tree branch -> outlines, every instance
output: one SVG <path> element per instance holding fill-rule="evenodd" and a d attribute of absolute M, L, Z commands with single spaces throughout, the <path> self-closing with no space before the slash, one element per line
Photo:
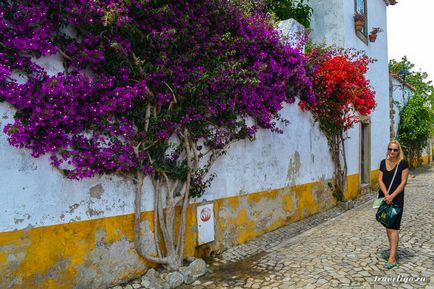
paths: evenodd
<path fill-rule="evenodd" d="M 188 170 L 184 197 L 182 209 L 180 226 L 178 238 L 179 241 L 177 245 L 176 251 L 178 256 L 181 260 L 183 259 L 184 249 L 185 232 L 186 214 L 189 202 L 189 193 L 191 181 L 192 168 L 191 153 L 190 147 L 189 132 L 185 127 L 184 132 L 184 147 L 187 153 L 187 160 Z"/>
<path fill-rule="evenodd" d="M 64 51 L 59 48 L 58 51 L 60 55 L 70 61 L 73 61 L 72 57 L 68 56 Z"/>
<path fill-rule="evenodd" d="M 162 191 L 160 185 L 157 192 L 156 190 L 157 195 L 158 193 L 159 195 L 159 200 L 157 209 L 158 211 L 158 217 L 163 237 L 164 242 L 166 245 L 167 247 L 168 241 L 168 233 L 166 225 L 164 218 L 163 206 L 162 201 L 163 197 L 162 195 L 163 189 Z M 156 181 L 159 183 L 159 180 Z"/>
<path fill-rule="evenodd" d="M 182 187 L 180 191 L 180 195 L 175 198 L 175 205 L 176 205 L 181 201 L 182 201 L 186 193 L 187 187 L 187 182 L 185 182 Z M 177 239 L 177 252 L 179 255 L 179 248 L 181 241 L 181 237 L 182 235 L 179 231 Z M 180 226 L 180 230 L 181 232 L 181 228 Z M 186 177 L 189 178 L 189 176 Z"/>
<path fill-rule="evenodd" d="M 173 90 L 169 85 L 170 84 L 166 84 L 168 83 L 164 81 L 163 83 L 168 87 L 171 92 L 173 97 L 173 101 L 169 104 L 169 106 L 168 110 L 170 111 L 172 107 L 172 106 L 175 102 L 176 105 L 177 102 L 174 91 Z"/>
<path fill-rule="evenodd" d="M 154 226 L 154 240 L 157 253 L 157 254 L 161 259 L 162 255 L 160 247 L 159 230 L 158 215 L 157 208 L 158 206 L 159 194 L 154 193 L 154 208 L 153 212 Z M 153 178 L 152 177 L 152 182 L 154 189 L 154 191 L 157 186 L 157 183 L 155 179 Z"/>
<path fill-rule="evenodd" d="M 146 107 L 145 124 L 145 131 L 147 132 L 149 128 L 149 125 L 151 113 L 151 105 L 149 102 Z"/>
<path fill-rule="evenodd" d="M 139 75 L 143 78 L 145 77 L 145 73 L 142 67 L 140 62 L 141 62 L 139 58 L 136 56 L 134 52 L 132 52 L 133 62 L 134 66 L 135 65 L 139 72 Z"/>
<path fill-rule="evenodd" d="M 168 239 L 166 243 L 166 248 L 168 252 L 173 251 L 175 250 L 174 243 L 174 214 L 175 216 L 174 208 L 172 192 L 172 190 L 169 178 L 165 172 L 161 172 L 165 180 L 167 189 L 166 202 L 166 211 L 165 222 L 168 234 Z"/>
<path fill-rule="evenodd" d="M 199 164 L 199 160 L 198 153 L 196 146 L 193 144 L 191 138 L 189 141 L 190 147 L 193 152 L 194 162 L 194 167 L 195 169 L 198 168 Z"/>
<path fill-rule="evenodd" d="M 141 245 L 141 230 L 140 226 L 141 220 L 141 200 L 143 183 L 144 177 L 142 173 L 139 170 L 136 175 L 137 175 L 137 180 L 135 183 L 135 218 L 134 229 L 135 233 L 134 244 L 135 248 L 139 255 L 143 257 L 152 262 L 160 264 L 166 264 L 170 263 L 168 258 L 153 257 L 146 253 Z"/>

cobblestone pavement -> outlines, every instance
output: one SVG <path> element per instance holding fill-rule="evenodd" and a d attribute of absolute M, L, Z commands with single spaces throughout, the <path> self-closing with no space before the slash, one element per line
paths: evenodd
<path fill-rule="evenodd" d="M 277 289 L 292 288 L 423 288 L 434 289 L 434 167 L 427 167 L 411 172 L 406 190 L 405 208 L 401 228 L 398 253 L 400 257 L 398 266 L 389 270 L 384 269 L 385 260 L 381 259 L 381 253 L 389 247 L 384 227 L 375 221 L 375 209 L 370 208 L 375 193 L 366 194 L 357 200 L 353 209 L 344 212 L 337 207 L 328 211 L 286 226 L 262 236 L 245 244 L 232 248 L 210 262 L 209 273 L 191 285 L 184 285 L 178 288 L 204 289 L 225 288 L 237 289 L 246 288 Z"/>

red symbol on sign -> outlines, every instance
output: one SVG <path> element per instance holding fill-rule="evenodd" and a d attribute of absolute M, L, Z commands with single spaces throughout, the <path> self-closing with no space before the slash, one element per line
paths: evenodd
<path fill-rule="evenodd" d="M 210 220 L 211 216 L 211 212 L 210 208 L 206 207 L 202 209 L 200 214 L 200 218 L 202 222 L 206 222 Z"/>

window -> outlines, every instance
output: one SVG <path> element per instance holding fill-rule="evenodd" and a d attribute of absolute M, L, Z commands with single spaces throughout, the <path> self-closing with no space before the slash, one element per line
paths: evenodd
<path fill-rule="evenodd" d="M 355 6 L 354 4 L 355 10 L 355 12 L 366 15 L 365 16 L 365 23 L 363 27 L 361 32 L 358 32 L 356 33 L 359 38 L 367 44 L 367 34 L 368 28 L 367 21 L 368 23 L 367 10 L 367 0 L 354 0 L 355 2 Z"/>

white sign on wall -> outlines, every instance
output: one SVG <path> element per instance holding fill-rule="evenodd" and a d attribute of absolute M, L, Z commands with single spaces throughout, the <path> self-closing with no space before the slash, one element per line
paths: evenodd
<path fill-rule="evenodd" d="M 215 237 L 214 222 L 214 218 L 213 203 L 209 203 L 207 204 L 201 205 L 197 207 L 197 215 L 198 237 L 198 245 L 200 245 L 214 241 Z"/>

